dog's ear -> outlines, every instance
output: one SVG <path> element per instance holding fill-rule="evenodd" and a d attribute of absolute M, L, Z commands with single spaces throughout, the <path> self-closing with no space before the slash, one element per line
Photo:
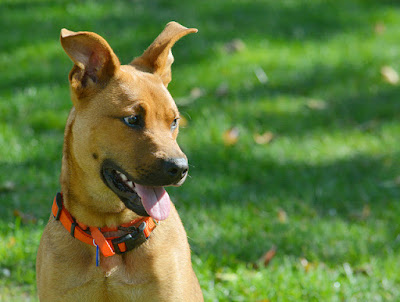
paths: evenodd
<path fill-rule="evenodd" d="M 62 46 L 67 54 L 75 64 L 69 76 L 71 87 L 77 93 L 78 97 L 88 93 L 94 89 L 101 87 L 106 85 L 108 81 L 120 65 L 120 62 L 107 42 L 100 36 L 91 32 L 73 32 L 63 28 L 61 31 L 60 39 Z"/>
<path fill-rule="evenodd" d="M 145 71 L 151 72 L 160 76 L 165 86 L 167 86 L 171 80 L 171 66 L 174 60 L 171 49 L 175 42 L 184 36 L 190 33 L 196 33 L 198 30 L 194 28 L 187 28 L 176 22 L 169 22 L 161 33 L 140 57 L 134 59 L 131 64 Z"/>

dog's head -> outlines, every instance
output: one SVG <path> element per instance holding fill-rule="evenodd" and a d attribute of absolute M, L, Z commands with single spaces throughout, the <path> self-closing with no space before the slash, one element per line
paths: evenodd
<path fill-rule="evenodd" d="M 144 53 L 127 65 L 122 65 L 107 42 L 97 34 L 89 32 L 74 32 L 63 29 L 61 33 L 61 43 L 65 51 L 75 64 L 69 75 L 72 101 L 74 105 L 71 127 L 71 151 L 74 162 L 90 180 L 90 189 L 95 191 L 105 199 L 117 196 L 126 206 L 140 215 L 149 215 L 160 221 L 168 216 L 170 200 L 163 187 L 171 185 L 182 185 L 188 173 L 188 160 L 176 142 L 179 124 L 179 112 L 167 88 L 171 78 L 171 66 L 173 59 L 171 48 L 178 39 L 197 30 L 184 27 L 175 22 L 170 22 Z"/>

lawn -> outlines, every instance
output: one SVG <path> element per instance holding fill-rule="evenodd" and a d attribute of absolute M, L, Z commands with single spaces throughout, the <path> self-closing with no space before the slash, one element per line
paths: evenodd
<path fill-rule="evenodd" d="M 35 260 L 40 237 L 49 215 L 52 198 L 58 190 L 64 126 L 71 105 L 67 80 L 72 64 L 60 46 L 58 39 L 60 28 L 95 31 L 106 38 L 124 64 L 144 50 L 169 21 L 175 20 L 186 26 L 199 28 L 199 33 L 183 38 L 174 48 L 173 80 L 169 87 L 185 120 L 178 140 L 190 160 L 190 177 L 181 188 L 168 188 L 185 225 L 192 250 L 192 261 L 207 301 L 400 301 L 400 90 L 396 70 L 400 71 L 400 5 L 397 1 L 347 0 L 250 0 L 154 1 L 0 0 L 0 189 L 0 301 L 36 301 Z"/>

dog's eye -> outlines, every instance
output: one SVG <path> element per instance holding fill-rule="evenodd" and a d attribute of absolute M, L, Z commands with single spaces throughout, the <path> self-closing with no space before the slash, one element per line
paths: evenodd
<path fill-rule="evenodd" d="M 141 127 L 142 125 L 142 119 L 140 115 L 131 115 L 133 116 L 124 117 L 123 120 L 125 124 L 131 127 Z"/>
<path fill-rule="evenodd" d="M 171 130 L 174 131 L 177 127 L 178 126 L 178 122 L 179 118 L 175 118 L 172 123 L 171 126 Z"/>

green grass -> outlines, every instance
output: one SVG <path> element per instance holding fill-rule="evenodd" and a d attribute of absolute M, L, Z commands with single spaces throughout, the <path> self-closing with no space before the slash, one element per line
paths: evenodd
<path fill-rule="evenodd" d="M 34 265 L 40 236 L 48 217 L 53 196 L 58 189 L 64 125 L 71 105 L 67 81 L 71 63 L 59 44 L 58 37 L 61 28 L 95 31 L 106 38 L 125 64 L 142 52 L 170 19 L 198 29 L 200 33 L 186 37 L 174 47 L 173 81 L 169 87 L 188 123 L 181 131 L 179 140 L 191 163 L 191 176 L 183 187 L 169 189 L 186 228 L 193 253 L 192 258 L 206 301 L 400 301 L 400 221 L 400 87 L 385 82 L 379 70 L 386 64 L 400 71 L 400 5 L 395 1 L 350 0 L 328 1 L 287 0 L 187 1 L 84 1 L 0 0 L 0 176 L 0 301 L 36 301 Z M 237 144 L 226 146 L 222 134 L 233 126 L 240 130 Z M 267 267 L 255 263 L 272 246 L 276 246 L 276 255 Z M 226 43 L 239 38 L 246 47 L 238 52 L 227 52 Z M 274 133 L 274 139 L 268 144 L 255 144 L 254 134 Z M 263 84 L 255 77 L 260 68 L 265 71 L 269 81 Z M 190 98 L 192 88 L 199 88 L 203 94 L 198 98 Z M 36 219 L 15 217 L 15 209 Z M 222 84 L 227 87 L 224 93 L 215 93 Z"/>

